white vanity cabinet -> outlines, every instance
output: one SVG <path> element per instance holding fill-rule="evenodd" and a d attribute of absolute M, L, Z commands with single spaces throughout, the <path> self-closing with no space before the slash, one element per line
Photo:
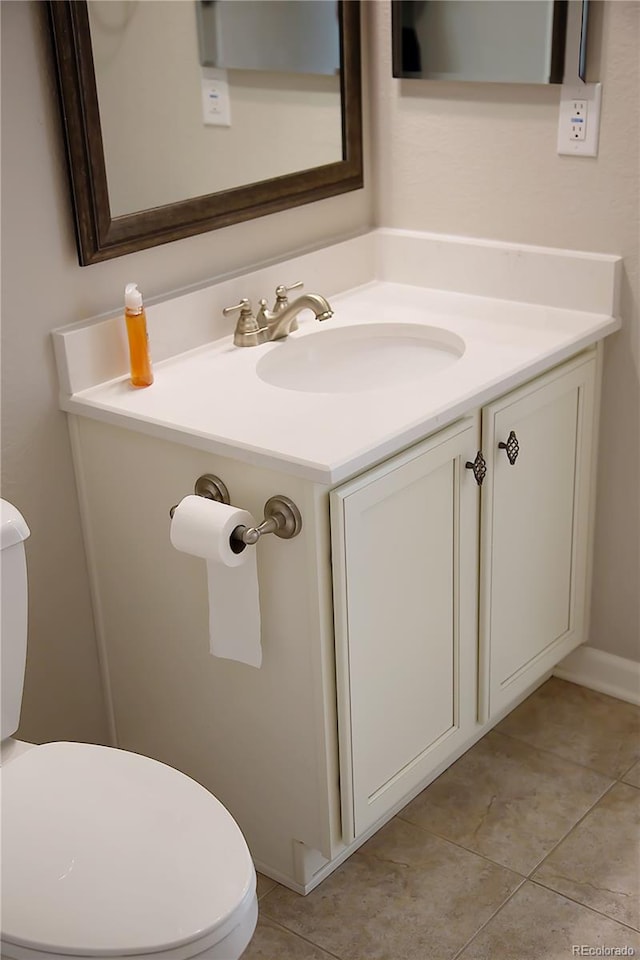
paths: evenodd
<path fill-rule="evenodd" d="M 486 406 L 481 413 L 482 430 L 470 417 L 331 492 L 332 545 L 343 833 L 347 842 L 360 835 L 415 788 L 429 779 L 489 720 L 500 716 L 572 649 L 584 640 L 596 363 L 591 351 Z M 483 469 L 477 479 L 470 468 L 478 450 Z"/>
<path fill-rule="evenodd" d="M 300 892 L 308 892 L 379 826 L 485 732 L 584 638 L 595 420 L 595 350 L 590 350 L 338 485 L 317 482 L 280 467 L 260 466 L 198 449 L 197 438 L 173 439 L 83 416 L 72 417 L 71 429 L 103 670 L 118 745 L 153 756 L 186 772 L 215 793 L 241 824 L 258 869 Z M 264 657 L 261 670 L 210 655 L 205 562 L 172 549 L 169 538 L 169 508 L 192 490 L 197 477 L 214 473 L 228 485 L 232 502 L 260 519 L 266 499 L 280 493 L 295 501 L 304 519 L 301 534 L 289 541 L 267 536 L 256 545 Z M 481 487 L 467 466 L 481 449 L 488 469 Z M 520 448 L 513 467 L 501 446 L 513 430 Z"/>
<path fill-rule="evenodd" d="M 106 702 L 114 744 L 153 757 L 184 771 L 214 793 L 239 822 L 258 870 L 301 893 L 307 893 L 549 675 L 557 662 L 586 639 L 599 379 L 603 339 L 620 328 L 617 300 L 623 261 L 614 256 L 383 228 L 270 264 L 148 304 L 147 319 L 155 361 L 155 382 L 148 391 L 129 388 L 125 333 L 119 312 L 54 331 L 61 406 L 69 418 Z M 206 562 L 171 547 L 169 512 L 208 473 L 225 483 L 232 504 L 262 521 L 266 502 L 278 494 L 296 503 L 303 528 L 290 540 L 264 535 L 255 546 L 263 653 L 261 669 L 211 655 Z M 308 288 L 328 296 L 335 315 L 327 325 L 307 316 L 288 340 L 237 350 L 222 308 L 247 296 L 255 303 L 289 277 L 303 277 Z M 276 356 L 283 379 L 271 378 Z M 438 373 L 423 367 L 437 357 Z M 304 368 L 321 377 L 307 383 Z"/>

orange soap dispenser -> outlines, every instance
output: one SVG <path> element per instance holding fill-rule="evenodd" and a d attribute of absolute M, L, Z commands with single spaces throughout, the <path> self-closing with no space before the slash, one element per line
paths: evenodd
<path fill-rule="evenodd" d="M 150 386 L 154 380 L 150 355 L 146 318 L 142 297 L 136 283 L 128 283 L 125 288 L 125 316 L 129 346 L 131 379 L 131 385 L 138 387 Z"/>

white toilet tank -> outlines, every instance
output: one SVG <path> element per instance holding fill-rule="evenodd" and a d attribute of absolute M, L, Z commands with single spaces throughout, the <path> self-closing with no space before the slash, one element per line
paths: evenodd
<path fill-rule="evenodd" d="M 24 542 L 30 534 L 29 528 L 19 511 L 7 501 L 0 500 L 1 509 L 0 516 L 0 630 L 1 652 L 1 736 L 2 742 L 17 730 L 19 723 L 25 671 L 27 640 L 27 575 Z"/>

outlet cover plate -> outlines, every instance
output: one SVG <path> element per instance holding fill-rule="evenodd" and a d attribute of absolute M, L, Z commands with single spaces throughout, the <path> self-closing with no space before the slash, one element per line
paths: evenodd
<path fill-rule="evenodd" d="M 601 83 L 579 83 L 561 85 L 557 150 L 558 154 L 597 157 L 598 150 L 601 96 Z"/>
<path fill-rule="evenodd" d="M 205 126 L 231 126 L 230 100 L 227 70 L 212 68 L 204 68 L 202 71 L 201 86 L 202 121 Z"/>

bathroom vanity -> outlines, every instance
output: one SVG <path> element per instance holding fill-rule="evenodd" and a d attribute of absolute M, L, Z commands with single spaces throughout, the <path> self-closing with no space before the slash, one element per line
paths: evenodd
<path fill-rule="evenodd" d="M 214 792 L 240 823 L 259 870 L 300 892 L 307 892 L 551 673 L 557 662 L 586 639 L 602 339 L 620 326 L 615 312 L 619 258 L 386 230 L 381 230 L 161 302 L 147 309 L 156 375 L 154 387 L 134 392 L 128 384 L 121 317 L 67 327 L 54 333 L 61 381 L 61 405 L 69 414 L 105 684 L 116 743 L 179 767 Z M 257 549 L 263 655 L 261 669 L 210 656 L 205 563 L 170 547 L 169 508 L 191 492 L 202 473 L 222 478 L 234 504 L 262 519 L 265 500 L 278 493 L 291 498 L 302 513 L 303 528 L 293 540 L 261 537 Z M 242 297 L 267 297 L 278 284 L 299 279 L 330 299 L 335 316 L 321 325 L 303 313 L 298 331 L 280 343 L 234 348 L 220 310 Z M 430 374 L 413 363 L 424 339 L 438 355 Z"/>

